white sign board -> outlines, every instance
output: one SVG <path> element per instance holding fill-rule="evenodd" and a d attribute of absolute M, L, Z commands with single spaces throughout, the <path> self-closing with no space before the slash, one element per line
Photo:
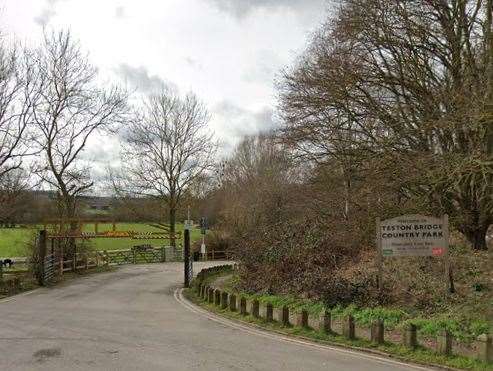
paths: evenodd
<path fill-rule="evenodd" d="M 377 237 L 382 256 L 387 257 L 410 256 L 444 256 L 448 251 L 448 238 L 449 234 L 448 221 L 448 217 L 441 218 L 437 218 L 419 215 L 405 215 L 377 222 Z"/>
<path fill-rule="evenodd" d="M 184 223 L 184 230 L 192 230 L 193 228 L 193 222 L 190 220 L 185 220 Z"/>

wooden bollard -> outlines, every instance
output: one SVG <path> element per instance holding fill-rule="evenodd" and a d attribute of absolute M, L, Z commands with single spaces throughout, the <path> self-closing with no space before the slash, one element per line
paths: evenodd
<path fill-rule="evenodd" d="M 308 312 L 305 310 L 300 311 L 302 312 L 297 313 L 296 318 L 296 325 L 300 327 L 304 327 L 304 328 L 308 327 Z"/>
<path fill-rule="evenodd" d="M 373 343 L 379 344 L 383 344 L 384 342 L 384 322 L 381 320 L 376 320 L 371 324 L 370 331 L 370 338 Z"/>
<path fill-rule="evenodd" d="M 417 329 L 416 325 L 412 324 L 410 324 L 404 329 L 403 340 L 403 344 L 407 347 L 413 349 L 414 349 L 418 346 L 417 335 Z"/>
<path fill-rule="evenodd" d="M 233 312 L 237 310 L 237 300 L 236 295 L 232 294 L 230 294 L 229 297 L 229 307 L 230 311 L 234 311 Z"/>
<path fill-rule="evenodd" d="M 483 361 L 488 362 L 493 362 L 493 339 L 492 335 L 483 334 L 477 337 L 478 346 L 479 344 L 478 349 L 477 358 Z"/>
<path fill-rule="evenodd" d="M 279 311 L 278 313 L 279 313 L 278 321 L 284 326 L 288 326 L 289 324 L 289 309 L 287 306 L 283 306 Z"/>
<path fill-rule="evenodd" d="M 13 289 L 14 285 L 13 284 L 13 280 L 11 279 L 10 278 L 7 282 L 7 286 L 8 294 L 9 296 L 14 294 Z"/>
<path fill-rule="evenodd" d="M 208 292 L 208 302 L 212 304 L 214 301 L 214 289 L 211 287 L 209 287 Z"/>
<path fill-rule="evenodd" d="M 355 327 L 354 318 L 352 315 L 348 315 L 345 319 L 343 325 L 343 334 L 347 339 L 351 340 L 355 339 Z"/>
<path fill-rule="evenodd" d="M 273 321 L 273 305 L 271 303 L 267 303 L 266 306 L 265 317 L 266 321 L 271 322 Z"/>
<path fill-rule="evenodd" d="M 201 298 L 204 300 L 208 299 L 207 298 L 207 286 L 203 285 L 202 287 Z"/>
<path fill-rule="evenodd" d="M 255 298 L 252 302 L 252 313 L 253 317 L 258 318 L 260 317 L 260 304 L 258 300 L 256 299 Z"/>
<path fill-rule="evenodd" d="M 240 308 L 239 308 L 241 316 L 242 315 L 247 315 L 247 303 L 246 298 L 242 297 L 240 299 Z"/>
<path fill-rule="evenodd" d="M 218 289 L 217 288 L 214 292 L 214 303 L 217 307 L 218 306 L 220 305 L 221 295 L 221 291 Z"/>
<path fill-rule="evenodd" d="M 331 323 L 331 314 L 327 309 L 322 315 L 319 322 L 320 330 L 322 332 L 327 333 L 327 334 L 332 332 Z"/>
<path fill-rule="evenodd" d="M 450 332 L 446 330 L 444 330 L 438 335 L 437 340 L 437 352 L 441 354 L 447 355 L 451 355 L 452 353 L 452 346 L 453 338 Z"/>
<path fill-rule="evenodd" d="M 226 309 L 228 306 L 228 293 L 226 292 L 222 292 L 221 297 L 221 309 Z"/>

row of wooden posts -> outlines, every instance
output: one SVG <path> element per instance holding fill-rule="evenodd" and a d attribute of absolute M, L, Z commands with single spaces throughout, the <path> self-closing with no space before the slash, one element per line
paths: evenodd
<path fill-rule="evenodd" d="M 291 309 L 285 306 L 278 308 L 269 303 L 263 305 L 256 299 L 250 300 L 243 296 L 231 293 L 200 283 L 196 287 L 198 297 L 223 309 L 228 309 L 233 312 L 239 312 L 242 316 L 250 314 L 256 318 L 262 318 L 269 322 L 276 321 L 284 326 L 297 326 L 305 328 L 312 328 L 328 334 L 335 334 L 332 318 L 330 311 L 325 311 L 319 316 L 310 315 L 306 309 L 292 314 Z M 493 344 L 491 335 L 481 335 L 477 340 L 477 348 L 476 357 L 484 361 L 493 362 Z M 438 336 L 436 346 L 437 353 L 445 355 L 452 355 L 454 340 L 450 332 L 445 330 Z M 409 323 L 402 333 L 401 343 L 412 350 L 418 348 L 418 328 L 414 325 Z M 374 320 L 369 329 L 370 333 L 369 340 L 377 345 L 386 343 L 384 320 Z M 342 335 L 349 340 L 356 340 L 356 329 L 355 320 L 352 315 L 347 315 L 342 322 Z"/>

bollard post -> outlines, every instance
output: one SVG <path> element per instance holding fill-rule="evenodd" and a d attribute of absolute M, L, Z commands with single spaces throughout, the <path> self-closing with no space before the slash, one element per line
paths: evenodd
<path fill-rule="evenodd" d="M 354 340 L 355 338 L 355 327 L 354 318 L 352 315 L 348 315 L 343 324 L 343 334 L 346 338 L 350 340 Z"/>
<path fill-rule="evenodd" d="M 289 326 L 289 309 L 287 306 L 283 306 L 279 311 L 279 316 L 278 321 L 284 326 Z"/>
<path fill-rule="evenodd" d="M 243 315 L 247 315 L 246 300 L 246 298 L 242 297 L 240 299 L 240 314 Z"/>
<path fill-rule="evenodd" d="M 485 334 L 481 334 L 483 335 L 478 336 L 477 341 L 479 344 L 478 349 L 478 353 L 477 358 L 483 361 L 488 362 L 493 362 L 493 339 L 492 335 Z"/>
<path fill-rule="evenodd" d="M 212 304 L 214 301 L 214 289 L 211 287 L 209 287 L 208 294 L 208 302 Z"/>
<path fill-rule="evenodd" d="M 229 297 L 229 307 L 230 311 L 235 312 L 237 309 L 237 305 L 236 307 L 237 301 L 236 295 L 232 294 L 230 294 Z"/>
<path fill-rule="evenodd" d="M 296 325 L 300 327 L 304 327 L 304 328 L 308 327 L 308 312 L 305 310 L 300 311 L 302 312 L 297 313 L 296 320 Z"/>
<path fill-rule="evenodd" d="M 438 335 L 437 342 L 437 349 L 438 353 L 446 355 L 451 355 L 452 353 L 452 346 L 453 338 L 450 332 L 446 330 L 444 330 Z"/>
<path fill-rule="evenodd" d="M 217 288 L 214 292 L 214 303 L 217 307 L 218 306 L 220 305 L 221 295 L 221 291 L 218 289 Z"/>
<path fill-rule="evenodd" d="M 271 303 L 267 303 L 266 306 L 266 313 L 265 317 L 266 321 L 271 322 L 273 321 L 273 305 Z"/>
<path fill-rule="evenodd" d="M 370 337 L 372 342 L 378 344 L 383 344 L 384 342 L 384 324 L 383 320 L 376 320 L 371 324 L 370 333 Z"/>
<path fill-rule="evenodd" d="M 252 303 L 252 313 L 253 317 L 258 318 L 260 317 L 260 304 L 258 300 L 256 299 L 254 299 Z"/>
<path fill-rule="evenodd" d="M 222 292 L 221 297 L 221 309 L 226 309 L 228 306 L 228 293 L 226 292 Z"/>
<path fill-rule="evenodd" d="M 412 324 L 410 324 L 405 328 L 403 336 L 403 344 L 407 347 L 413 349 L 414 349 L 418 346 L 417 337 L 417 329 L 416 325 Z"/>
<path fill-rule="evenodd" d="M 327 334 L 332 333 L 331 322 L 331 315 L 330 311 L 326 310 L 325 310 L 319 322 L 320 324 L 320 331 L 321 331 Z"/>

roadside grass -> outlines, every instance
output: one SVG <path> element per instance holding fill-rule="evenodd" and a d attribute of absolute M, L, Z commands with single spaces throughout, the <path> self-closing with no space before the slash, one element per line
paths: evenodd
<path fill-rule="evenodd" d="M 286 328 L 276 321 L 272 322 L 268 322 L 261 318 L 256 318 L 250 315 L 243 316 L 236 312 L 232 312 L 227 309 L 221 309 L 214 305 L 200 299 L 195 293 L 193 289 L 186 289 L 184 292 L 185 297 L 197 305 L 212 312 L 223 316 L 227 318 L 252 324 L 271 331 L 304 339 L 308 339 L 315 342 L 328 345 L 336 345 L 361 350 L 367 350 L 371 351 L 394 358 L 405 361 L 428 365 L 443 366 L 455 369 L 462 369 L 480 371 L 493 370 L 493 365 L 481 361 L 460 356 L 445 356 L 436 354 L 430 350 L 421 347 L 415 350 L 411 350 L 403 346 L 386 342 L 385 344 L 379 345 L 375 344 L 363 339 L 349 340 L 337 334 L 328 334 L 309 328 L 303 328 L 291 326 Z M 278 301 L 277 303 L 283 304 L 286 302 Z"/>
<path fill-rule="evenodd" d="M 420 334 L 425 337 L 435 338 L 444 330 L 448 330 L 454 338 L 463 343 L 469 343 L 482 334 L 489 333 L 493 327 L 486 311 L 478 311 L 474 313 L 468 307 L 450 307 L 446 310 L 432 314 L 425 312 L 408 311 L 404 306 L 361 308 L 354 305 L 345 306 L 337 306 L 330 308 L 331 318 L 338 319 L 346 318 L 350 313 L 354 318 L 356 323 L 361 326 L 368 327 L 377 319 L 383 320 L 386 330 L 403 329 L 409 324 L 416 325 Z M 269 303 L 276 307 L 287 306 L 296 313 L 305 310 L 311 315 L 320 315 L 326 308 L 323 302 L 297 298 L 290 295 L 273 295 L 251 294 L 236 290 L 238 277 L 230 273 L 226 274 L 221 272 L 207 278 L 209 282 L 221 289 L 241 295 L 249 299 L 256 299 L 263 303 Z"/>
<path fill-rule="evenodd" d="M 25 228 L 0 228 L 0 257 L 20 257 L 29 255 L 28 243 L 32 240 L 33 236 L 43 227 L 39 225 L 32 225 Z M 169 240 L 145 239 L 100 238 L 87 240 L 87 246 L 94 250 L 107 250 L 128 249 L 136 245 L 149 244 L 155 247 L 161 247 L 169 244 Z M 157 232 L 159 229 L 144 223 L 117 223 L 117 230 L 128 230 L 140 232 Z M 199 228 L 191 230 L 191 242 L 198 241 L 201 237 Z M 99 231 L 108 231 L 112 229 L 112 224 L 101 224 L 97 227 Z M 84 231 L 94 231 L 94 225 L 84 225 Z M 183 232 L 183 224 L 176 224 L 177 231 Z"/>

